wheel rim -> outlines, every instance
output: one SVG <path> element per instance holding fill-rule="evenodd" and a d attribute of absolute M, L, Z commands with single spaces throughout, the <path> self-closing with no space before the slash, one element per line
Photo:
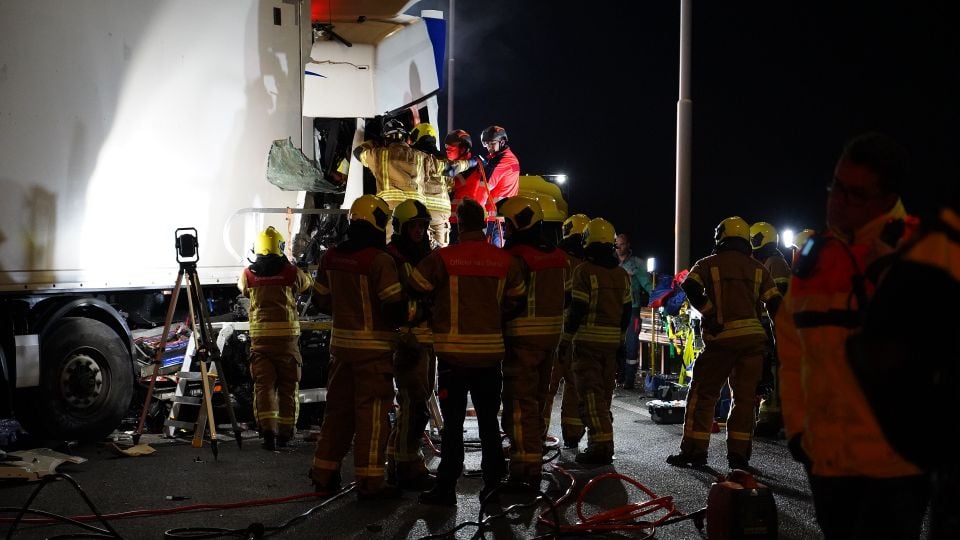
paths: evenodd
<path fill-rule="evenodd" d="M 105 394 L 104 371 L 98 358 L 88 351 L 78 351 L 69 356 L 64 362 L 61 370 L 60 383 L 61 393 L 65 401 L 72 409 L 88 409 L 96 405 Z"/>

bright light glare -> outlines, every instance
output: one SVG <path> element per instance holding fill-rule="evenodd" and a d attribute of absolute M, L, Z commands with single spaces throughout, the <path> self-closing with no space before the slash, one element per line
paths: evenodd
<path fill-rule="evenodd" d="M 557 184 L 563 184 L 565 183 L 567 179 L 567 175 L 563 174 L 556 174 L 558 175 L 554 175 L 556 180 Z"/>
<path fill-rule="evenodd" d="M 793 246 L 794 239 L 795 235 L 792 229 L 787 228 L 783 230 L 781 237 L 784 246 L 789 247 Z"/>
<path fill-rule="evenodd" d="M 647 271 L 651 273 L 655 271 L 656 263 L 656 261 L 654 257 L 649 257 L 646 261 L 646 265 Z"/>

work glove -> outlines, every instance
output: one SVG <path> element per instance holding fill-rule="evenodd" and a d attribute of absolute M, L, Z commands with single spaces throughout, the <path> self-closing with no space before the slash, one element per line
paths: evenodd
<path fill-rule="evenodd" d="M 809 471 L 812 466 L 812 461 L 803 448 L 802 443 L 802 432 L 794 435 L 788 440 L 787 445 L 793 459 L 804 466 L 804 468 Z"/>

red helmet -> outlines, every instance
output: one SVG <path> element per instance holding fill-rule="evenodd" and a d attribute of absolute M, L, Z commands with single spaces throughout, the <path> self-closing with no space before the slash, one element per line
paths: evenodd
<path fill-rule="evenodd" d="M 466 149 L 472 149 L 472 138 L 465 130 L 456 130 L 447 134 L 444 141 L 445 145 L 449 145 L 454 146 L 454 145 L 461 146 Z"/>

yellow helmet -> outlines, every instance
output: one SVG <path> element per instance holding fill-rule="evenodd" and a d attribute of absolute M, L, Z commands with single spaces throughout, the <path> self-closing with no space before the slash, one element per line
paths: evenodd
<path fill-rule="evenodd" d="M 596 243 L 605 243 L 614 244 L 616 235 L 613 225 L 608 221 L 602 218 L 594 218 L 587 223 L 583 231 L 583 246 L 586 247 Z"/>
<path fill-rule="evenodd" d="M 543 214 L 543 220 L 546 222 L 554 222 L 561 223 L 564 219 L 566 215 L 558 206 L 556 198 L 550 195 L 540 193 L 542 194 L 538 194 L 537 200 L 540 204 Z"/>
<path fill-rule="evenodd" d="M 285 241 L 281 234 L 273 226 L 269 226 L 259 234 L 255 242 L 254 251 L 256 255 L 282 255 L 285 248 Z"/>
<path fill-rule="evenodd" d="M 772 242 L 775 244 L 779 241 L 777 231 L 770 223 L 764 222 L 757 222 L 752 225 L 749 232 L 750 236 L 750 240 L 754 250 L 757 250 Z"/>
<path fill-rule="evenodd" d="M 391 215 L 389 207 L 384 200 L 374 195 L 366 194 L 356 199 L 351 206 L 349 218 L 352 222 L 358 220 L 368 222 L 378 230 L 385 232 L 388 219 Z"/>
<path fill-rule="evenodd" d="M 794 237 L 793 246 L 799 249 L 801 249 L 807 241 L 811 237 L 816 234 L 816 231 L 812 229 L 804 229 Z"/>
<path fill-rule="evenodd" d="M 563 223 L 563 238 L 565 239 L 575 234 L 582 234 L 586 226 L 590 220 L 590 218 L 584 214 L 580 213 L 569 216 Z"/>
<path fill-rule="evenodd" d="M 736 215 L 725 219 L 715 228 L 715 242 L 718 244 L 724 240 L 730 238 L 741 238 L 749 243 L 750 239 L 750 227 L 745 220 Z"/>
<path fill-rule="evenodd" d="M 500 205 L 499 212 L 502 215 L 510 222 L 517 231 L 521 231 L 529 229 L 543 220 L 543 212 L 539 203 L 536 199 L 524 196 L 515 196 L 507 199 Z"/>
<path fill-rule="evenodd" d="M 420 123 L 414 127 L 411 133 L 411 140 L 414 144 L 423 137 L 432 137 L 437 141 L 438 133 L 436 127 L 428 123 Z"/>
<path fill-rule="evenodd" d="M 412 199 L 407 199 L 394 208 L 393 213 L 394 226 L 395 232 L 399 233 L 404 224 L 412 220 L 421 220 L 429 222 L 431 220 L 431 216 L 425 205 L 419 201 Z"/>

